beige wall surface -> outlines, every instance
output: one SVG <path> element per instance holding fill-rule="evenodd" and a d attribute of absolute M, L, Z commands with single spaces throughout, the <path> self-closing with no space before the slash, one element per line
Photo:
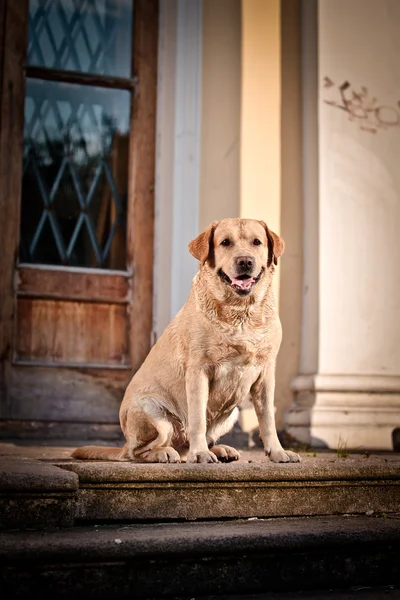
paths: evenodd
<path fill-rule="evenodd" d="M 225 218 L 239 216 L 240 174 L 240 122 L 241 98 L 241 0 L 203 0 L 202 107 L 199 226 L 202 231 L 213 221 Z"/>
<path fill-rule="evenodd" d="M 303 179 L 312 194 L 304 194 L 304 283 L 301 364 L 300 375 L 291 383 L 296 395 L 296 403 L 285 416 L 289 433 L 306 443 L 337 448 L 339 444 L 355 448 L 391 450 L 393 430 L 400 424 L 400 253 L 398 249 L 398 234 L 400 227 L 400 75 L 398 64 L 400 53 L 400 4 L 398 0 L 308 0 L 302 7 L 314 5 L 318 40 L 313 53 L 306 57 L 303 84 L 306 89 L 306 75 L 315 72 L 319 80 L 308 77 L 314 101 L 305 93 L 306 106 L 314 108 L 313 112 L 304 110 L 303 134 L 313 155 L 313 163 L 305 161 Z"/>
<path fill-rule="evenodd" d="M 320 373 L 400 375 L 400 254 L 398 247 L 400 224 L 400 72 L 399 67 L 400 45 L 400 2 L 396 0 L 325 0 L 319 2 L 320 183 Z"/>

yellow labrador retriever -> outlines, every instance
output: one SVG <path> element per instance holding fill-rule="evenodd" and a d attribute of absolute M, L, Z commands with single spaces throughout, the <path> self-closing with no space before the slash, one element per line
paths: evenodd
<path fill-rule="evenodd" d="M 185 457 L 189 463 L 213 463 L 239 459 L 239 453 L 232 447 L 216 444 L 217 440 L 231 429 L 238 417 L 238 404 L 250 395 L 257 415 L 266 455 L 274 462 L 299 462 L 300 456 L 282 448 L 276 432 L 274 410 L 275 365 L 282 335 L 271 286 L 275 266 L 284 249 L 284 241 L 261 221 L 242 219 L 225 219 L 212 224 L 188 245 L 190 252 L 200 263 L 188 300 L 156 343 L 128 386 L 120 410 L 120 423 L 127 442 L 124 448 L 83 447 L 76 450 L 72 456 L 80 459 L 125 460 L 178 463 Z"/>

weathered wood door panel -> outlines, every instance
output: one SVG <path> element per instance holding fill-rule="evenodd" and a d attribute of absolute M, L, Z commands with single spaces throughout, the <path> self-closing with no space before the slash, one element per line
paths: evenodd
<path fill-rule="evenodd" d="M 15 343 L 15 360 L 19 363 L 26 361 L 38 364 L 90 364 L 130 366 L 128 329 L 127 324 L 129 318 L 128 311 L 130 299 L 129 277 L 105 272 L 97 273 L 77 272 L 31 268 L 22 266 L 18 269 L 17 296 L 17 333 Z"/>
<path fill-rule="evenodd" d="M 12 370 L 12 376 L 9 409 L 7 419 L 43 422 L 50 421 L 54 423 L 62 422 L 103 424 L 116 423 L 123 390 L 129 378 L 126 370 L 110 370 L 106 368 L 88 368 L 36 367 L 32 368 L 24 365 L 15 365 Z M 52 427 L 57 432 L 57 426 Z M 39 425 L 36 430 L 40 432 Z"/>
<path fill-rule="evenodd" d="M 17 313 L 18 335 L 16 341 L 16 362 L 20 364 L 25 362 L 38 364 L 67 365 L 129 365 L 129 358 L 127 334 L 127 312 L 125 307 L 120 305 L 112 305 L 32 298 L 19 298 L 17 304 Z"/>
<path fill-rule="evenodd" d="M 0 0 L 1 43 L 0 154 L 1 182 L 0 209 L 6 220 L 0 221 L 0 373 L 0 432 L 5 436 L 56 437 L 110 437 L 110 427 L 117 426 L 119 406 L 128 381 L 148 353 L 151 338 L 154 205 L 154 173 L 158 8 L 157 0 L 116 0 L 73 3 L 63 0 L 30 1 Z"/>

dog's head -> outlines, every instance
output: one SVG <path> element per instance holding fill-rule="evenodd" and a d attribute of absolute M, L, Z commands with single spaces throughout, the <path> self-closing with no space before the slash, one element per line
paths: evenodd
<path fill-rule="evenodd" d="M 284 250 L 284 241 L 261 221 L 246 219 L 225 219 L 220 221 L 215 221 L 202 233 L 189 244 L 189 250 L 194 257 L 199 260 L 203 268 L 218 277 L 221 286 L 231 290 L 239 296 L 250 296 L 257 287 L 264 287 L 261 282 L 268 279 Z"/>

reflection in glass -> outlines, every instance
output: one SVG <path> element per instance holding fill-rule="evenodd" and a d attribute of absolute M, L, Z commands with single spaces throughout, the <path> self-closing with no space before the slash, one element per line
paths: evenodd
<path fill-rule="evenodd" d="M 29 24 L 28 65 L 96 74 L 131 77 L 132 26 L 133 0 L 29 0 Z"/>
<path fill-rule="evenodd" d="M 20 260 L 26 262 L 61 265 L 126 269 L 126 207 L 128 172 L 129 122 L 130 93 L 126 91 L 28 79 L 26 88 L 23 181 L 21 215 Z"/>

